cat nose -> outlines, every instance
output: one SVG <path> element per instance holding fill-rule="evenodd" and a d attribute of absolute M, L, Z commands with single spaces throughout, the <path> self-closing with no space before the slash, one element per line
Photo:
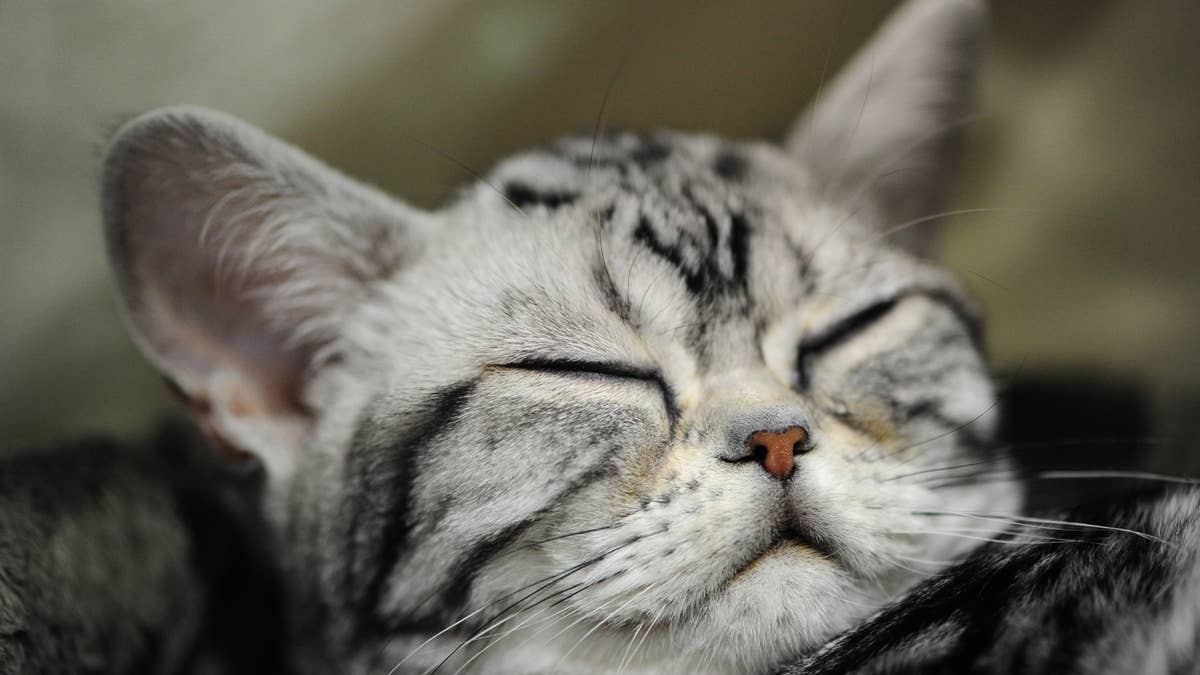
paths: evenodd
<path fill-rule="evenodd" d="M 745 445 L 748 455 L 745 459 L 752 459 L 762 466 L 766 471 L 777 479 L 784 480 L 790 477 L 795 469 L 794 456 L 806 452 L 810 449 L 808 430 L 801 426 L 795 425 L 777 431 L 763 430 L 753 432 L 745 439 Z"/>
<path fill-rule="evenodd" d="M 729 463 L 739 464 L 755 462 L 771 476 L 779 480 L 786 480 L 795 472 L 795 456 L 810 451 L 813 446 L 806 412 L 803 407 L 786 403 L 741 408 L 729 418 L 724 430 L 724 443 L 716 449 L 717 459 Z"/>

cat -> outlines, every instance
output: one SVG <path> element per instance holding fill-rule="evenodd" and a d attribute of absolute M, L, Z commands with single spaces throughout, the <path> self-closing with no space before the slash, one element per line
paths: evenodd
<path fill-rule="evenodd" d="M 979 309 L 958 281 L 926 258 L 949 186 L 969 105 L 984 9 L 971 0 L 910 0 L 831 84 L 781 143 L 728 141 L 701 134 L 608 132 L 567 138 L 504 161 L 436 213 L 412 208 L 227 115 L 189 106 L 152 110 L 121 127 L 105 155 L 102 191 L 108 251 L 131 335 L 185 403 L 223 463 L 257 477 L 264 546 L 278 569 L 287 657 L 299 672 L 380 673 L 763 673 L 818 653 L 833 663 L 861 640 L 853 628 L 892 601 L 867 627 L 884 621 L 930 561 L 953 561 L 1004 529 L 1009 520 L 974 515 L 1020 513 L 1023 492 L 1013 481 L 931 486 L 922 473 L 969 462 L 1009 467 L 991 443 L 999 412 L 983 346 Z"/>

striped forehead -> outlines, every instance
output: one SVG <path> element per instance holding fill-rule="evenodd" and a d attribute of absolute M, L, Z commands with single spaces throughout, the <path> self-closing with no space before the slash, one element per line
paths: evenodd
<path fill-rule="evenodd" d="M 752 348 L 754 334 L 768 318 L 759 303 L 763 297 L 794 302 L 806 284 L 807 256 L 780 221 L 772 191 L 763 187 L 796 176 L 778 176 L 778 168 L 759 148 L 729 143 L 712 138 L 665 133 L 648 136 L 623 133 L 596 138 L 575 137 L 507 161 L 489 179 L 514 207 L 533 217 L 562 219 L 562 227 L 592 227 L 597 236 L 580 238 L 597 249 L 589 281 L 604 298 L 609 309 L 639 330 L 666 331 L 685 342 L 704 362 L 712 349 Z"/>

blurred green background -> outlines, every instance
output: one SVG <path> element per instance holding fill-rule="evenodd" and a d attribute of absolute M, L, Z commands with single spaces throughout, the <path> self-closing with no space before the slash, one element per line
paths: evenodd
<path fill-rule="evenodd" d="M 103 254 L 97 207 L 98 156 L 107 133 L 125 118 L 157 105 L 188 102 L 232 112 L 307 149 L 346 171 L 424 206 L 434 206 L 470 177 L 459 162 L 481 172 L 504 154 L 570 131 L 591 130 L 617 65 L 607 115 L 610 127 L 673 127 L 741 137 L 777 137 L 811 97 L 825 70 L 834 71 L 866 38 L 895 2 L 766 0 L 742 2 L 553 0 L 508 2 L 477 0 L 216 0 L 191 4 L 132 1 L 0 0 L 0 440 L 40 440 L 82 431 L 138 432 L 169 403 L 156 377 L 133 350 L 118 317 Z M 1200 69 L 1200 4 L 1193 0 L 1101 0 L 993 3 L 990 40 L 957 208 L 996 210 L 947 221 L 940 256 L 978 292 L 989 311 L 992 351 L 1000 370 L 1065 368 L 1132 378 L 1166 401 L 1200 386 Z"/>

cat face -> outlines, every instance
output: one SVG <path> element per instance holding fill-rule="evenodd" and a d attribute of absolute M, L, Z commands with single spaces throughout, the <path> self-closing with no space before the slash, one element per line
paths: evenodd
<path fill-rule="evenodd" d="M 121 130 L 106 159 L 105 204 L 110 251 L 134 334 L 231 460 L 261 462 L 268 480 L 265 507 L 279 527 L 279 548 L 326 647 L 365 670 L 398 663 L 419 672 L 448 656 L 456 668 L 471 659 L 498 672 L 636 667 L 726 671 L 765 668 L 845 627 L 912 581 L 914 567 L 958 553 L 962 540 L 928 535 L 940 512 L 1013 509 L 1012 488 L 936 489 L 913 479 L 923 468 L 983 460 L 995 410 L 974 306 L 951 276 L 916 256 L 928 235 L 919 222 L 936 209 L 966 90 L 965 71 L 980 15 L 972 3 L 928 0 L 904 9 L 780 146 L 666 132 L 575 137 L 508 159 L 438 213 L 417 213 L 231 118 L 187 107 L 148 113 Z"/>

